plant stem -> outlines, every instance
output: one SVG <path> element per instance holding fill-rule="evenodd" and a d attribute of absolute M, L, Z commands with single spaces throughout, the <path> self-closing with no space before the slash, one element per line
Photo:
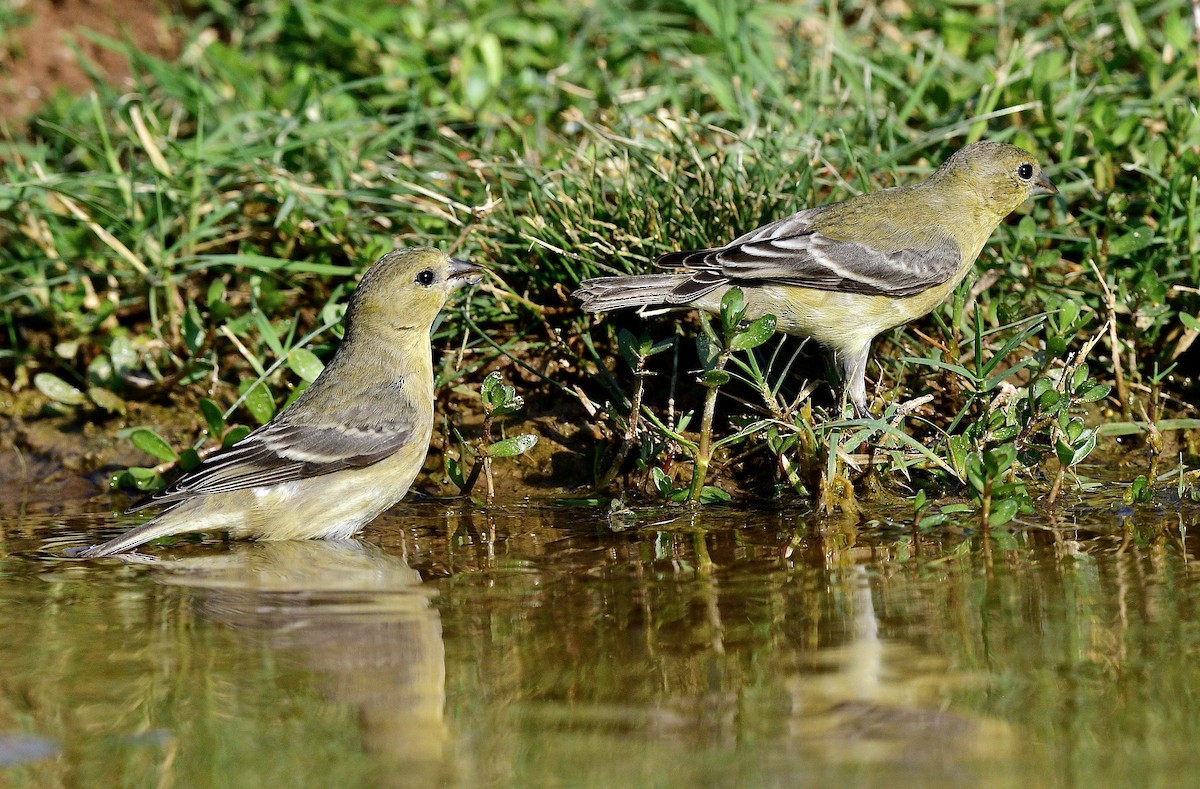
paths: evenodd
<path fill-rule="evenodd" d="M 692 480 L 688 496 L 689 501 L 698 501 L 703 488 L 711 458 L 712 450 L 711 442 L 712 426 L 719 386 L 713 385 L 708 388 L 706 395 L 700 430 L 699 442 L 694 464 Z M 723 371 L 729 358 L 731 352 L 727 346 L 721 352 L 715 364 L 713 369 L 717 371 Z"/>

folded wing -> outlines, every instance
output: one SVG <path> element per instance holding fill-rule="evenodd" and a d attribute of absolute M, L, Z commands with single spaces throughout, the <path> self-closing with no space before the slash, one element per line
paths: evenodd
<path fill-rule="evenodd" d="M 963 255 L 954 240 L 945 236 L 933 239 L 912 237 L 909 245 L 886 250 L 867 244 L 835 238 L 811 227 L 820 209 L 802 212 L 754 231 L 723 247 L 670 253 L 659 258 L 660 265 L 689 268 L 695 272 L 688 282 L 673 291 L 671 301 L 685 303 L 725 284 L 743 287 L 770 284 L 790 285 L 821 290 L 869 295 L 911 296 L 948 281 L 960 267 Z M 902 239 L 912 233 L 900 228 L 894 235 Z"/>
<path fill-rule="evenodd" d="M 195 495 L 205 495 L 280 483 L 327 474 L 346 469 L 371 465 L 394 454 L 414 436 L 411 421 L 399 420 L 362 426 L 295 424 L 279 421 L 263 426 L 226 450 L 211 457 L 167 488 L 135 503 L 129 512 L 153 505 L 176 504 Z"/>

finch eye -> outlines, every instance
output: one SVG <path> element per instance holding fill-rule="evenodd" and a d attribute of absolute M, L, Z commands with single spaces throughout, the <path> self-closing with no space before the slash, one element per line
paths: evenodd
<path fill-rule="evenodd" d="M 1033 172 L 1033 166 L 1027 163 L 1023 163 L 1017 168 L 1017 173 L 1020 178 L 1024 180 L 1028 180 L 1032 178 Z"/>
<path fill-rule="evenodd" d="M 415 280 L 418 284 L 427 287 L 433 284 L 436 278 L 434 272 L 430 269 L 425 269 L 418 273 Z"/>

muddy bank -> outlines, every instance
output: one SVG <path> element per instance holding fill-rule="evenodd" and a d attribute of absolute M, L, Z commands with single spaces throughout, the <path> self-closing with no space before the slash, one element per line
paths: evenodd
<path fill-rule="evenodd" d="M 139 495 L 135 490 L 109 490 L 112 475 L 132 466 L 155 466 L 156 460 L 133 446 L 124 435 L 134 427 L 151 427 L 176 448 L 189 447 L 204 428 L 195 394 L 182 390 L 163 402 L 128 401 L 125 416 L 112 415 L 97 408 L 67 408 L 51 401 L 34 388 L 18 392 L 0 392 L 0 510 L 53 512 L 63 504 L 103 495 L 110 497 L 112 508 L 122 509 Z M 596 424 L 588 421 L 577 401 L 551 397 L 530 397 L 526 415 L 508 421 L 506 436 L 533 432 L 539 440 L 526 454 L 493 462 L 497 504 L 543 501 L 592 494 L 597 446 L 607 446 Z M 439 400 L 439 416 L 424 469 L 412 488 L 420 496 L 453 497 L 460 493 L 445 472 L 445 452 L 457 459 L 459 448 L 443 434 L 448 424 L 471 442 L 481 434 L 482 416 L 471 407 L 478 401 L 456 393 L 443 392 Z M 1081 472 L 1090 477 L 1128 483 L 1151 467 L 1151 450 L 1141 435 L 1106 440 Z M 1193 456 L 1200 450 L 1200 431 L 1170 431 L 1162 434 L 1159 474 L 1171 467 L 1180 455 Z M 746 468 L 735 465 L 718 466 L 709 482 L 733 493 L 735 502 L 750 503 L 755 499 L 744 491 Z M 645 497 L 638 489 L 649 484 L 644 475 L 627 470 L 607 491 L 637 500 Z M 874 501 L 875 508 L 897 505 L 898 485 L 886 483 L 881 487 L 863 484 L 857 495 Z M 676 475 L 687 479 L 690 463 L 675 463 Z M 482 479 L 472 494 L 483 497 Z M 174 471 L 164 466 L 168 480 Z M 550 410 L 537 411 L 539 403 Z"/>

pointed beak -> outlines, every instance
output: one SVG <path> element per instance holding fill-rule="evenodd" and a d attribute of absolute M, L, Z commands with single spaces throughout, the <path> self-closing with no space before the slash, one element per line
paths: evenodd
<path fill-rule="evenodd" d="M 1038 179 L 1034 182 L 1034 186 L 1032 190 L 1032 194 L 1059 194 L 1059 191 L 1047 177 L 1044 173 L 1039 173 Z"/>
<path fill-rule="evenodd" d="M 466 260 L 455 258 L 450 258 L 449 273 L 449 279 L 455 281 L 457 285 L 473 284 L 477 283 L 482 279 L 485 270 L 479 265 Z"/>

